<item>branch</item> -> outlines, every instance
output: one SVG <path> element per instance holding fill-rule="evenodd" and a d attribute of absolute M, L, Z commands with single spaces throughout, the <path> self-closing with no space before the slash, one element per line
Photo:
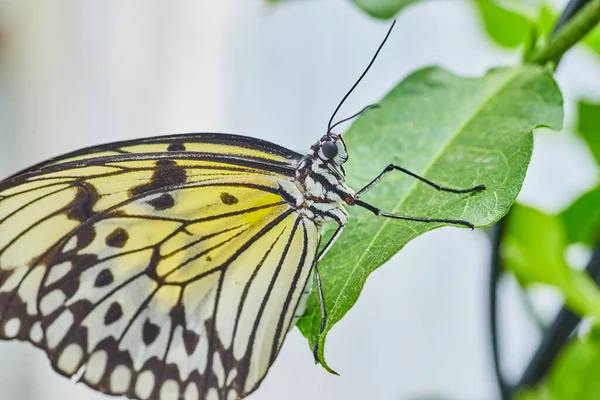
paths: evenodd
<path fill-rule="evenodd" d="M 584 6 L 567 22 L 565 22 L 563 27 L 559 29 L 546 46 L 534 52 L 528 61 L 532 63 L 543 64 L 550 62 L 557 64 L 565 52 L 586 36 L 600 21 L 600 0 L 591 0 Z"/>
<path fill-rule="evenodd" d="M 488 301 L 489 309 L 489 318 L 491 342 L 493 360 L 496 379 L 502 400 L 511 400 L 511 388 L 504 378 L 501 370 L 498 343 L 498 328 L 497 305 L 498 295 L 497 290 L 498 280 L 504 269 L 502 259 L 500 252 L 501 243 L 506 219 L 502 219 L 492 226 L 490 234 L 492 242 L 489 283 L 490 284 Z"/>

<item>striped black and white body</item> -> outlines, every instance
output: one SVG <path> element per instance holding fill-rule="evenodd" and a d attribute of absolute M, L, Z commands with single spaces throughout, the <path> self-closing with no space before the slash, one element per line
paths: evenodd
<path fill-rule="evenodd" d="M 298 212 L 320 225 L 329 221 L 334 221 L 341 225 L 345 225 L 348 221 L 348 215 L 343 204 L 351 204 L 355 194 L 345 183 L 345 174 L 342 165 L 348 158 L 344 142 L 338 135 L 329 137 L 325 135 L 321 140 L 313 145 L 305 156 L 300 160 L 293 179 L 298 191 L 290 194 L 294 199 Z M 329 158 L 323 152 L 324 145 L 335 149 L 333 157 Z"/>

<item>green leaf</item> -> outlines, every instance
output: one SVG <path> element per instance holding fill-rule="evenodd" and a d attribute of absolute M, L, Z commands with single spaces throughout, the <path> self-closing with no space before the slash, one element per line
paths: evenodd
<path fill-rule="evenodd" d="M 600 186 L 599 186 L 584 194 L 567 207 L 560 215 L 565 229 L 566 240 L 570 243 L 583 243 L 591 246 L 595 244 L 599 238 L 600 224 Z M 591 152 L 600 166 L 600 104 L 589 102 L 581 99 L 578 103 L 578 118 L 577 129 L 579 134 L 586 142 Z"/>
<path fill-rule="evenodd" d="M 502 255 L 506 268 L 513 272 L 522 285 L 537 283 L 549 284 L 557 288 L 563 295 L 567 304 L 580 315 L 590 315 L 600 318 L 600 291 L 591 278 L 583 271 L 575 270 L 569 267 L 564 258 L 567 242 L 564 228 L 558 216 L 546 214 L 538 210 L 516 203 L 512 208 L 505 230 L 502 248 Z"/>
<path fill-rule="evenodd" d="M 600 185 L 592 190 L 584 194 L 576 200 L 559 215 L 565 228 L 566 240 L 570 243 L 582 243 L 591 246 L 595 244 L 599 240 L 600 222 Z"/>
<path fill-rule="evenodd" d="M 549 36 L 556 25 L 558 21 L 559 17 L 558 13 L 552 8 L 552 6 L 545 2 L 540 9 L 540 13 L 538 19 L 541 31 L 546 35 Z"/>
<path fill-rule="evenodd" d="M 600 367 L 600 343 L 594 333 L 594 328 L 586 338 L 575 338 L 564 348 L 554 364 L 545 382 L 537 387 L 525 390 L 517 396 L 517 400 L 554 400 L 587 399 L 600 399 L 600 380 L 596 379 Z"/>
<path fill-rule="evenodd" d="M 600 26 L 599 26 L 595 28 L 583 39 L 583 40 L 585 44 L 587 44 L 590 49 L 594 51 L 594 53 L 598 56 L 600 56 Z"/>
<path fill-rule="evenodd" d="M 561 222 L 556 216 L 546 214 L 541 211 L 520 204 L 516 204 L 512 207 L 510 217 L 506 225 L 502 248 L 502 255 L 506 268 L 514 272 L 516 276 L 523 285 L 534 283 L 543 283 L 557 285 L 569 274 L 570 268 L 565 261 L 564 254 L 567 244 Z"/>
<path fill-rule="evenodd" d="M 515 400 L 553 400 L 544 388 L 527 388 L 514 395 Z"/>
<path fill-rule="evenodd" d="M 485 191 L 469 195 L 459 195 L 438 191 L 410 177 L 397 172 L 391 173 L 362 199 L 387 211 L 405 215 L 469 220 L 479 227 L 488 226 L 501 218 L 508 211 L 521 187 L 531 155 L 533 143 L 532 130 L 541 125 L 560 130 L 563 118 L 561 94 L 549 70 L 535 65 L 492 70 L 480 78 L 459 77 L 437 67 L 422 69 L 407 77 L 382 100 L 380 109 L 370 111 L 358 119 L 344 136 L 350 155 L 346 168 L 348 184 L 357 190 L 366 184 L 390 163 L 395 163 L 444 186 L 466 188 L 478 184 L 488 185 Z M 357 207 L 349 207 L 350 221 L 344 233 L 323 261 L 319 264 L 328 316 L 324 332 L 319 337 L 320 309 L 316 289 L 311 293 L 305 314 L 297 325 L 313 346 L 318 337 L 320 359 L 324 360 L 324 346 L 327 333 L 355 303 L 369 274 L 400 250 L 410 239 L 442 225 L 383 219 Z"/>
<path fill-rule="evenodd" d="M 581 99 L 578 103 L 578 131 L 587 143 L 598 164 L 600 165 L 600 104 L 589 102 Z"/>
<path fill-rule="evenodd" d="M 478 10 L 487 33 L 496 43 L 503 47 L 510 48 L 518 47 L 526 41 L 532 29 L 532 23 L 523 10 L 512 7 L 507 7 L 507 2 L 500 3 L 490 0 L 475 0 L 475 5 Z"/>
<path fill-rule="evenodd" d="M 532 21 L 537 20 L 540 8 L 544 6 L 547 2 L 547 0 L 476 0 L 476 1 L 492 3 L 507 10 L 521 15 Z"/>
<path fill-rule="evenodd" d="M 548 391 L 551 395 L 553 399 L 595 399 L 600 398 L 600 381 L 597 376 L 600 366 L 600 343 L 592 340 L 575 340 L 562 352 L 557 361 L 555 366 L 551 372 L 548 382 Z"/>
<path fill-rule="evenodd" d="M 422 0 L 352 0 L 353 3 L 372 16 L 376 18 L 385 19 L 389 19 L 393 17 L 405 7 L 413 3 L 418 2 Z"/>

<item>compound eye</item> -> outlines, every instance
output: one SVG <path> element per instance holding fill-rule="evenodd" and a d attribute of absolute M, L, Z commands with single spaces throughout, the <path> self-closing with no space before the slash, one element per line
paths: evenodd
<path fill-rule="evenodd" d="M 327 141 L 322 144 L 322 145 L 321 149 L 323 154 L 326 158 L 331 159 L 335 158 L 338 154 L 338 148 L 336 144 L 332 141 Z"/>

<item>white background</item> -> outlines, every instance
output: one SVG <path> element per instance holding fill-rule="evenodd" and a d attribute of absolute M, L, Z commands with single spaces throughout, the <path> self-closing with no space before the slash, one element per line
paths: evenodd
<path fill-rule="evenodd" d="M 258 0 L 116 1 L 84 1 L 0 0 L 0 176 L 6 176 L 43 159 L 92 144 L 171 133 L 206 131 L 232 132 L 262 138 L 301 151 L 324 133 L 326 123 L 337 102 L 363 70 L 390 24 L 371 19 L 346 0 L 291 0 L 277 7 L 269 7 Z M 487 321 L 487 284 L 489 243 L 485 233 L 445 227 L 416 239 L 370 278 L 356 306 L 331 332 L 326 353 L 329 362 L 342 376 L 336 377 L 314 365 L 308 345 L 297 330 L 293 330 L 262 386 L 250 399 L 412 399 L 436 396 L 453 399 L 497 399 L 492 367 Z M 340 114 L 344 116 L 376 101 L 413 69 L 437 63 L 461 75 L 480 75 L 492 66 L 519 63 L 519 54 L 498 49 L 485 37 L 472 4 L 466 0 L 427 1 L 402 12 L 394 32 L 372 70 Z M 521 200 L 556 212 L 596 182 L 598 176 L 592 160 L 579 141 L 567 133 L 538 135 L 534 157 Z M 44 355 L 25 343 L 0 343 L 0 400 L 96 400 L 108 398 L 53 373 Z M 512 282 L 504 283 L 502 310 L 504 367 L 508 376 L 518 377 L 538 339 L 522 312 Z M 569 53 L 557 76 L 567 104 L 568 126 L 573 124 L 573 101 L 584 94 L 589 98 L 600 92 L 600 70 L 593 56 L 580 49 Z M 560 299 L 550 290 L 540 289 L 535 293 L 539 308 L 550 318 Z"/>

